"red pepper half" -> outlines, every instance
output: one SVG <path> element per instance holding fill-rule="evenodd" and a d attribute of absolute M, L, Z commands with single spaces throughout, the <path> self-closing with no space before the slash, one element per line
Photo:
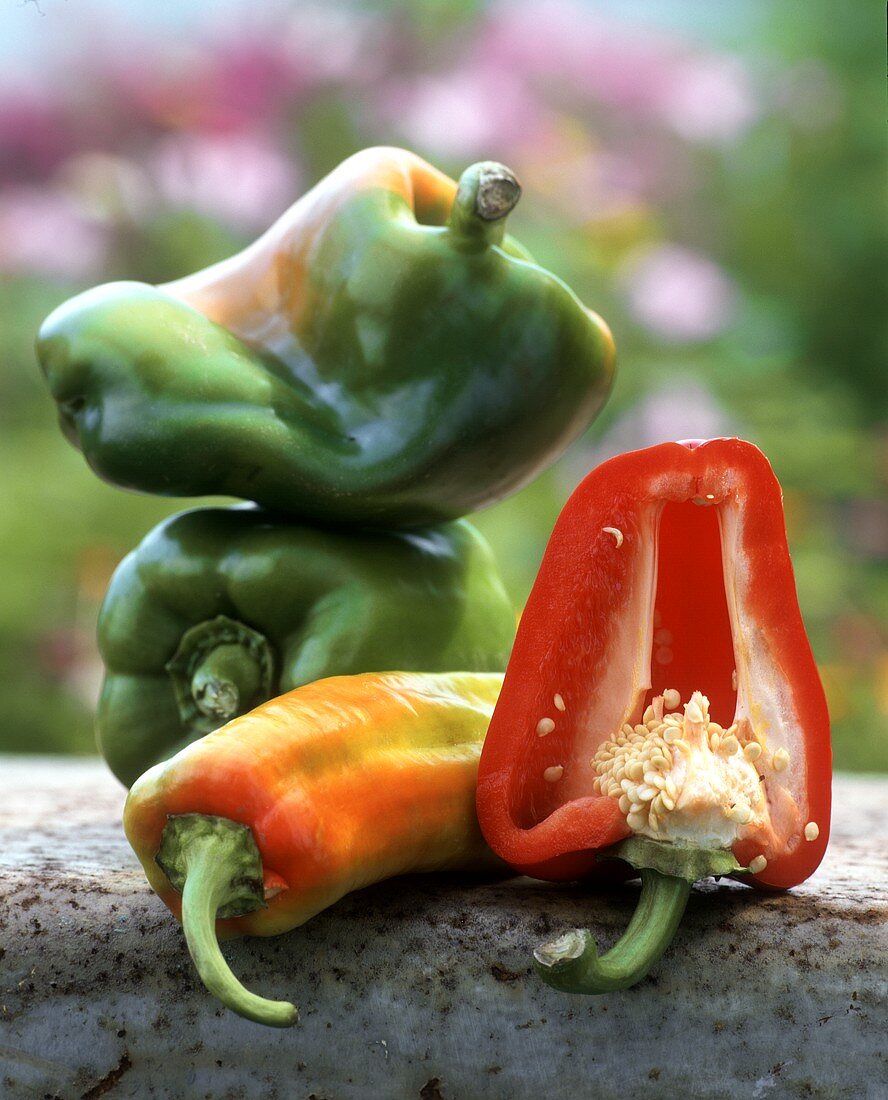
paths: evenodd
<path fill-rule="evenodd" d="M 593 993 L 631 986 L 661 956 L 679 923 L 693 881 L 708 875 L 729 875 L 762 888 L 788 888 L 810 877 L 823 856 L 829 831 L 831 761 L 829 722 L 824 695 L 799 612 L 785 532 L 780 486 L 764 454 L 738 438 L 664 444 L 616 457 L 593 470 L 570 497 L 555 526 L 519 628 L 503 686 L 486 739 L 479 770 L 478 813 L 485 838 L 498 855 L 526 874 L 556 880 L 630 875 L 626 861 L 642 873 L 639 908 L 623 939 L 601 959 L 588 932 L 574 931 L 535 952 L 539 971 L 549 983 L 567 991 Z M 625 863 L 600 862 L 613 855 Z"/>

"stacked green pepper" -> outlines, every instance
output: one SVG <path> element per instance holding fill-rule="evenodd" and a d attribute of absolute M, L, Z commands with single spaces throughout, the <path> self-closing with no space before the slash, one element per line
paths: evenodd
<path fill-rule="evenodd" d="M 273 518 L 260 508 L 240 507 L 183 512 L 158 526 L 117 568 L 100 617 L 99 644 L 107 668 L 98 713 L 98 742 L 112 770 L 128 786 L 152 764 L 270 698 L 325 677 L 371 671 L 502 671 L 514 637 L 515 617 L 486 542 L 467 521 L 399 532 L 349 532 L 309 527 Z"/>
<path fill-rule="evenodd" d="M 99 716 L 100 745 L 116 775 L 129 784 L 149 765 L 281 691 L 335 674 L 391 670 L 502 670 L 511 644 L 515 619 L 486 543 L 461 517 L 517 490 L 554 461 L 599 412 L 610 386 L 615 353 L 607 326 L 503 230 L 521 190 L 511 171 L 490 161 L 468 168 L 458 184 L 406 151 L 374 148 L 350 158 L 306 195 L 245 252 L 162 288 L 125 282 L 98 287 L 63 304 L 43 323 L 36 348 L 65 433 L 101 477 L 125 487 L 167 495 L 221 494 L 255 502 L 251 506 L 186 512 L 159 526 L 118 568 L 100 618 L 100 642 L 107 669 Z"/>

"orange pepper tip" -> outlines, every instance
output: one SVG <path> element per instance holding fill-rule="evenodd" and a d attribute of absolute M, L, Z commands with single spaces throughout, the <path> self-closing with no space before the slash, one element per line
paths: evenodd
<path fill-rule="evenodd" d="M 281 875 L 274 871 L 265 868 L 263 879 L 263 894 L 266 901 L 289 889 L 289 884 Z"/>
<path fill-rule="evenodd" d="M 165 829 L 156 859 L 174 887 L 182 893 L 182 921 L 188 949 L 201 979 L 208 990 L 228 1007 L 243 1017 L 268 1026 L 287 1027 L 298 1022 L 298 1010 L 289 1002 L 268 1000 L 250 992 L 238 981 L 222 955 L 216 934 L 216 919 L 238 916 L 264 906 L 265 881 L 260 855 L 250 828 L 226 818 L 197 814 L 171 815 Z M 271 875 L 271 884 L 285 883 L 279 876 Z"/>

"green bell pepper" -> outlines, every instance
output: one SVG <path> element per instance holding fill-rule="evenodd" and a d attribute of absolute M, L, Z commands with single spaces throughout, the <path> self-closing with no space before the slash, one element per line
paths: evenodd
<path fill-rule="evenodd" d="M 515 630 L 515 614 L 501 582 L 485 539 L 467 522 L 391 533 L 310 528 L 282 521 L 259 508 L 243 506 L 185 511 L 163 522 L 118 566 L 99 616 L 99 646 L 107 668 L 97 718 L 99 745 L 115 775 L 128 785 L 153 764 L 242 713 L 286 691 L 332 675 L 379 671 L 500 671 L 505 667 Z"/>
<path fill-rule="evenodd" d="M 311 522 L 401 527 L 451 520 L 487 506 L 529 482 L 559 457 L 600 411 L 610 387 L 615 356 L 610 331 L 560 279 L 536 264 L 518 243 L 504 234 L 505 220 L 521 192 L 512 172 L 492 162 L 473 165 L 457 184 L 414 155 L 397 149 L 369 149 L 342 163 L 245 251 L 202 272 L 160 287 L 124 282 L 93 288 L 62 305 L 42 324 L 37 343 L 38 357 L 58 407 L 63 430 L 101 477 L 122 486 L 167 496 L 221 494 L 252 501 Z"/>

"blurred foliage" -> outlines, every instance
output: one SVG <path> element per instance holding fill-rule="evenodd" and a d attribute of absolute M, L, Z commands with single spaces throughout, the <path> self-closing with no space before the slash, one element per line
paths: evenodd
<path fill-rule="evenodd" d="M 698 4 L 653 0 L 630 20 L 627 6 L 560 0 L 416 2 L 228 5 L 215 26 L 147 30 L 136 3 L 123 15 L 97 0 L 71 24 L 64 9 L 46 9 L 42 65 L 0 86 L 0 323 L 4 352 L 0 383 L 0 671 L 7 694 L 0 749 L 90 751 L 91 711 L 101 671 L 93 640 L 96 611 L 114 563 L 161 517 L 190 504 L 125 494 L 98 481 L 59 434 L 30 349 L 34 332 L 48 310 L 76 290 L 114 277 L 161 281 L 207 265 L 251 239 L 306 187 L 357 148 L 376 143 L 405 144 L 455 175 L 470 161 L 490 157 L 509 162 L 526 185 L 513 232 L 609 320 L 616 337 L 622 367 L 608 411 L 557 467 L 519 494 L 476 518 L 498 553 L 517 605 L 526 597 L 552 524 L 570 489 L 592 465 L 613 453 L 668 438 L 733 433 L 762 445 L 784 486 L 800 600 L 831 703 L 837 767 L 888 771 L 888 608 L 885 404 L 886 341 L 882 10 L 868 0 L 837 11 L 832 1 L 750 3 L 714 22 Z"/>

